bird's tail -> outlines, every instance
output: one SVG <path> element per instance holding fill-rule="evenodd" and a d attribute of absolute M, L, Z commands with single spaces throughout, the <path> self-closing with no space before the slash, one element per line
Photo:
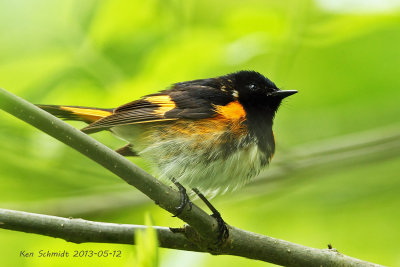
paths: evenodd
<path fill-rule="evenodd" d="M 46 105 L 36 105 L 40 108 L 46 111 L 59 118 L 66 120 L 82 121 L 90 124 L 100 119 L 108 116 L 113 114 L 113 109 L 104 109 L 87 107 L 73 106 Z"/>

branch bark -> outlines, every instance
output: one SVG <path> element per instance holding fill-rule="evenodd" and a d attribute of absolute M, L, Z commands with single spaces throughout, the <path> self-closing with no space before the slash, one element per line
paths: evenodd
<path fill-rule="evenodd" d="M 137 231 L 145 229 L 148 226 L 108 223 L 90 221 L 78 218 L 66 218 L 4 209 L 0 209 L 0 228 L 19 231 L 22 232 L 31 233 L 64 239 L 69 242 L 78 243 L 85 243 L 90 242 L 105 243 L 134 244 L 134 236 Z M 181 233 L 172 233 L 168 227 L 154 227 L 157 233 L 160 247 L 192 251 L 201 251 L 199 247 L 190 241 Z"/>
<path fill-rule="evenodd" d="M 184 233 L 173 233 L 167 228 L 156 228 L 159 235 L 161 246 L 186 250 L 190 250 L 241 256 L 287 266 L 380 266 L 343 255 L 331 250 L 315 249 L 260 235 L 229 226 L 230 238 L 223 244 L 217 247 L 216 242 L 218 234 L 216 220 L 194 204 L 191 210 L 185 209 L 178 217 L 190 225 L 184 228 Z M 92 138 L 35 106 L 24 100 L 0 88 L 0 108 L 41 130 L 80 152 L 101 165 L 144 193 L 158 205 L 171 213 L 175 213 L 175 207 L 179 205 L 180 197 L 178 192 L 163 184 L 128 160 Z M 80 243 L 85 242 L 133 243 L 133 233 L 140 226 L 132 226 L 91 222 L 83 220 L 70 219 L 8 210 L 0 210 L 0 228 L 39 234 L 62 238 L 68 241 Z"/>

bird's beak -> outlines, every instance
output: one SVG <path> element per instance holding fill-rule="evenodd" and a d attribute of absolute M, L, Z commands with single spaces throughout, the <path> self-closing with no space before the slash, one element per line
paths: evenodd
<path fill-rule="evenodd" d="M 281 99 L 283 99 L 289 96 L 297 93 L 299 91 L 295 90 L 279 90 L 269 93 L 270 96 L 277 97 Z"/>

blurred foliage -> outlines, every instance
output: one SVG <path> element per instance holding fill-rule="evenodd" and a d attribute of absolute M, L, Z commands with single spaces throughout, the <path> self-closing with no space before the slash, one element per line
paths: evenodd
<path fill-rule="evenodd" d="M 145 225 L 149 227 L 142 231 L 138 231 L 135 237 L 135 251 L 136 251 L 135 255 L 136 261 L 134 266 L 141 267 L 155 267 L 159 266 L 158 261 L 159 263 L 158 254 L 158 245 L 157 234 L 154 228 L 150 227 L 154 225 L 153 223 L 149 214 L 147 212 L 145 219 Z"/>
<path fill-rule="evenodd" d="M 114 107 L 149 93 L 155 92 L 179 81 L 216 76 L 243 69 L 251 69 L 263 73 L 284 89 L 299 89 L 299 93 L 283 104 L 274 125 L 277 142 L 277 156 L 296 145 L 394 124 L 399 121 L 400 79 L 400 12 L 395 1 L 381 1 L 384 8 L 368 7 L 368 1 L 349 1 L 334 5 L 325 0 L 256 1 L 162 0 L 136 1 L 118 0 L 88 1 L 66 0 L 55 1 L 45 0 L 19 1 L 4 0 L 0 2 L 0 86 L 34 103 Z M 310 171 L 294 175 L 275 184 L 269 194 L 237 198 L 246 194 L 246 190 L 218 197 L 213 202 L 228 223 L 244 229 L 306 245 L 323 248 L 329 243 L 345 254 L 391 266 L 400 266 L 399 247 L 400 161 L 399 157 L 343 168 L 331 168 L 322 174 Z M 0 207 L 9 207 L 16 203 L 23 206 L 35 201 L 54 200 L 123 191 L 134 190 L 103 169 L 74 151 L 5 113 L 0 112 Z M 74 265 L 97 266 L 131 266 L 134 254 L 131 246 L 104 244 L 72 244 L 57 239 L 0 230 L 0 254 L 3 266 L 67 266 Z M 266 266 L 262 263 L 232 256 L 218 256 L 161 249 L 160 266 Z M 157 225 L 178 226 L 182 223 L 151 203 L 134 207 L 83 216 L 87 219 L 124 223 L 141 223 L 145 212 L 150 211 Z M 41 249 L 58 250 L 122 250 L 123 258 L 20 258 L 20 250 L 37 251 Z M 114 149 L 124 143 L 105 132 L 93 136 Z M 145 168 L 146 163 L 136 158 L 136 163 Z M 78 128 L 83 124 L 73 123 Z"/>

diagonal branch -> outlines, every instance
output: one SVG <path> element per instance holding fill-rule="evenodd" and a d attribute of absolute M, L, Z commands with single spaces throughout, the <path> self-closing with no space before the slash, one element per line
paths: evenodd
<path fill-rule="evenodd" d="M 156 228 L 162 246 L 179 249 L 209 252 L 217 254 L 235 255 L 264 261 L 287 266 L 380 266 L 340 254 L 333 250 L 311 248 L 265 236 L 260 235 L 229 226 L 230 237 L 222 246 L 216 246 L 215 242 L 218 234 L 216 220 L 194 204 L 192 210 L 185 209 L 178 217 L 188 223 L 183 233 L 175 233 L 166 228 Z M 154 201 L 158 205 L 171 213 L 175 213 L 175 207 L 179 205 L 180 197 L 178 192 L 163 184 L 131 162 L 85 134 L 26 101 L 0 88 L 0 108 L 41 130 L 80 152 L 109 170 L 131 185 L 137 188 Z M 57 237 L 73 242 L 93 242 L 130 243 L 133 237 L 132 233 L 141 226 L 110 224 L 71 219 L 0 209 L 0 228 L 8 229 Z"/>
<path fill-rule="evenodd" d="M 130 161 L 94 139 L 59 119 L 44 111 L 32 104 L 10 93 L 3 89 L 0 89 L 0 108 L 37 128 L 73 148 L 112 172 L 129 184 L 137 188 L 151 199 L 162 208 L 172 213 L 176 212 L 175 207 L 179 206 L 180 202 L 180 197 L 179 193 L 161 182 L 134 164 Z M 218 233 L 216 220 L 194 204 L 190 212 L 186 208 L 178 217 L 193 227 L 203 238 L 216 241 Z"/>

